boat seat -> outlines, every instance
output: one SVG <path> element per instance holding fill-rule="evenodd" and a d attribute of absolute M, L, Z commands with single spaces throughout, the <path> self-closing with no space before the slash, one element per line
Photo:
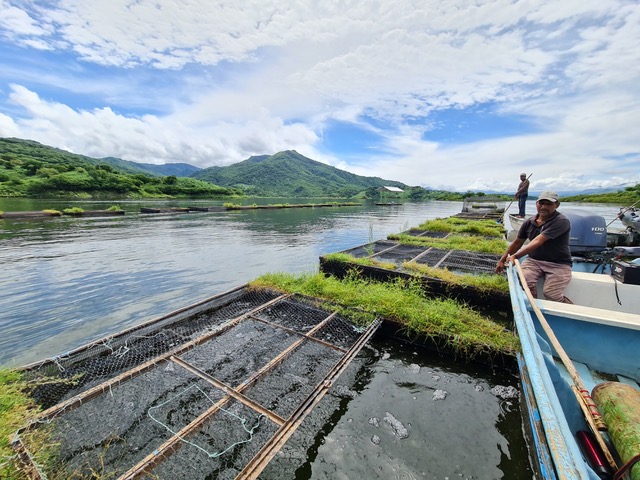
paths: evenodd
<path fill-rule="evenodd" d="M 570 318 L 595 323 L 599 323 L 611 326 L 631 329 L 640 330 L 640 315 L 631 313 L 614 311 L 592 307 L 550 301 L 548 300 L 536 299 L 536 303 L 542 312 L 552 315 L 564 316 Z"/>

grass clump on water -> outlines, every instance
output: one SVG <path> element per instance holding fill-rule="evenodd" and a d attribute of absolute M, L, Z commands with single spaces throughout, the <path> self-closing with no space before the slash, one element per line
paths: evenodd
<path fill-rule="evenodd" d="M 323 256 L 325 260 L 343 263 L 351 263 L 360 265 L 365 266 L 376 267 L 391 270 L 395 270 L 398 266 L 392 262 L 384 262 L 374 259 L 366 257 L 356 257 L 350 254 L 346 253 L 331 253 Z"/>
<path fill-rule="evenodd" d="M 509 289 L 508 280 L 504 275 L 492 274 L 458 274 L 447 269 L 431 267 L 427 265 L 407 261 L 402 264 L 403 270 L 421 274 L 433 278 L 437 278 L 449 283 L 453 284 L 473 287 L 479 291 L 486 292 L 501 292 L 508 293 Z"/>
<path fill-rule="evenodd" d="M 339 305 L 345 309 L 340 312 L 345 315 L 362 323 L 369 322 L 379 316 L 399 323 L 405 327 L 407 333 L 424 335 L 440 343 L 445 343 L 455 351 L 470 358 L 480 353 L 491 353 L 513 355 L 518 349 L 518 340 L 512 333 L 505 330 L 503 326 L 462 304 L 451 299 L 426 298 L 419 283 L 403 280 L 382 283 L 361 279 L 354 275 L 342 280 L 319 273 L 297 275 L 282 273 L 273 273 L 261 276 L 249 284 L 254 288 L 268 288 L 286 292 L 306 295 Z"/>
<path fill-rule="evenodd" d="M 496 238 L 488 239 L 482 236 L 465 234 L 451 234 L 444 238 L 418 237 L 406 234 L 390 234 L 387 239 L 398 241 L 402 244 L 437 248 L 444 250 L 462 250 L 494 254 L 503 254 L 507 247 L 506 239 L 500 238 Z"/>
<path fill-rule="evenodd" d="M 426 221 L 415 228 L 418 230 L 436 232 L 465 233 L 490 237 L 504 237 L 504 225 L 500 224 L 493 220 L 475 220 L 453 217 L 447 218 L 438 218 Z"/>

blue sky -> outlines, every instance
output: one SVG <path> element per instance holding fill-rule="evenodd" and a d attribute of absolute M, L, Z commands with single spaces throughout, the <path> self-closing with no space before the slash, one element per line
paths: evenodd
<path fill-rule="evenodd" d="M 492 190 L 513 192 L 521 172 L 531 173 L 532 190 L 578 191 L 640 183 L 640 139 L 637 124 L 640 113 L 640 11 L 637 0 L 489 1 L 451 0 L 402 0 L 335 2 L 249 0 L 229 3 L 212 0 L 70 0 L 30 1 L 0 0 L 0 136 L 26 138 L 93 157 L 112 156 L 145 163 L 187 162 L 200 167 L 227 165 L 258 155 L 293 149 L 308 157 L 354 173 L 449 190 Z"/>

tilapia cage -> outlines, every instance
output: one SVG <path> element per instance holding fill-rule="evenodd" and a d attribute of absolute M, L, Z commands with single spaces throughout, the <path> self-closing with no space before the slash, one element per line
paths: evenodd
<path fill-rule="evenodd" d="M 352 248 L 341 252 L 349 254 L 357 258 L 367 257 L 382 262 L 389 262 L 400 266 L 405 262 L 413 262 L 435 268 L 442 268 L 463 273 L 480 274 L 494 274 L 496 264 L 501 255 L 463 250 L 453 250 L 441 249 L 433 247 L 410 245 L 391 240 L 380 240 L 373 243 Z M 430 237 L 441 238 L 430 233 Z"/>
<path fill-rule="evenodd" d="M 305 296 L 251 288 L 245 285 L 133 328 L 88 344 L 63 355 L 23 367 L 23 377 L 32 385 L 31 394 L 43 409 L 36 419 L 16 432 L 12 440 L 23 469 L 30 478 L 47 479 L 104 478 L 132 479 L 137 478 L 171 479 L 182 478 L 256 478 L 379 327 L 379 319 L 362 328 L 334 308 Z"/>

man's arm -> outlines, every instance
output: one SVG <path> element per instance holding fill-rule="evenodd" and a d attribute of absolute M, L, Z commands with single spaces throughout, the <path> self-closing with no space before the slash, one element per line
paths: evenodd
<path fill-rule="evenodd" d="M 525 240 L 524 238 L 516 238 L 508 247 L 506 251 L 498 261 L 495 269 L 496 273 L 501 273 L 504 271 L 505 263 L 508 257 L 518 251 L 523 244 L 524 244 Z"/>
<path fill-rule="evenodd" d="M 496 268 L 496 273 L 503 273 L 506 263 L 511 263 L 515 260 L 529 254 L 538 248 L 547 241 L 550 239 L 542 234 L 540 234 L 532 240 L 525 246 L 523 246 L 525 239 L 519 238 L 512 242 L 498 262 Z"/>
<path fill-rule="evenodd" d="M 540 234 L 532 240 L 525 246 L 522 248 L 517 250 L 511 255 L 507 259 L 508 262 L 512 262 L 517 259 L 529 254 L 534 251 L 547 241 L 550 239 L 546 236 L 544 234 Z"/>

